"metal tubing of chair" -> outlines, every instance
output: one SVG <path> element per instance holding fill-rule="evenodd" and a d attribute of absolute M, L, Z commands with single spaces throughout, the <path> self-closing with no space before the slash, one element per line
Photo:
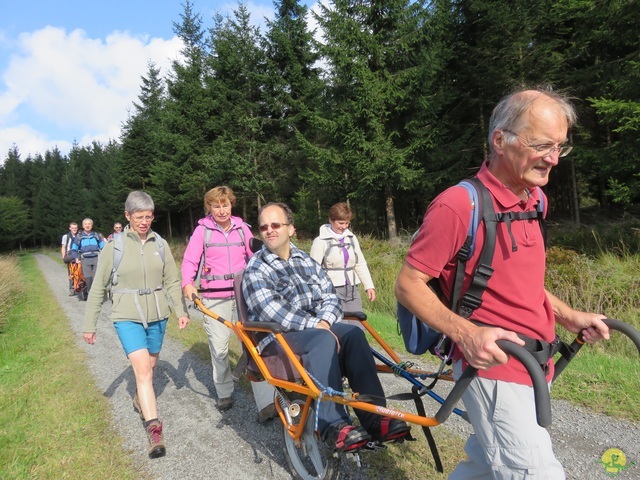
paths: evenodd
<path fill-rule="evenodd" d="M 360 323 L 365 327 L 368 332 L 376 341 L 383 349 L 393 360 L 396 363 L 401 363 L 401 359 L 399 357 L 392 349 L 373 328 L 366 320 Z"/>
<path fill-rule="evenodd" d="M 205 315 L 209 316 L 215 320 L 216 320 L 230 328 L 234 325 L 229 321 L 220 316 L 206 308 L 202 302 L 201 299 L 196 296 L 196 294 L 192 294 L 192 300 Z"/>

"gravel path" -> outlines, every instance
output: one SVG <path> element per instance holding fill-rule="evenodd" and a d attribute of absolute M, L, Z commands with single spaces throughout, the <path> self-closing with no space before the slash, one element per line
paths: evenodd
<path fill-rule="evenodd" d="M 202 362 L 176 342 L 166 339 L 156 371 L 154 384 L 158 398 L 160 417 L 163 422 L 167 444 L 167 457 L 150 461 L 146 454 L 146 435 L 131 405 L 135 384 L 133 374 L 109 320 L 110 305 L 106 302 L 99 322 L 97 343 L 91 347 L 81 340 L 85 303 L 67 296 L 66 267 L 44 255 L 36 255 L 39 266 L 54 295 L 68 316 L 72 330 L 76 334 L 77 345 L 87 353 L 88 367 L 94 375 L 97 386 L 111 402 L 113 427 L 124 440 L 125 448 L 129 449 L 136 465 L 152 479 L 223 478 L 227 480 L 266 479 L 291 479 L 283 451 L 281 428 L 278 421 L 262 425 L 257 423 L 255 405 L 250 393 L 239 388 L 234 393 L 235 407 L 222 414 L 214 406 L 210 364 Z M 591 413 L 562 401 L 553 401 L 553 425 L 550 429 L 557 455 L 564 466 L 569 479 L 609 479 L 599 461 L 608 448 L 620 448 L 629 460 L 640 462 L 640 426 Z M 341 479 L 360 480 L 371 478 L 351 462 L 344 462 Z M 409 391 L 406 381 L 383 375 L 383 381 L 387 394 Z M 469 432 L 468 424 L 453 416 L 445 425 L 452 433 L 466 436 Z M 616 475 L 622 479 L 640 479 L 640 464 Z M 416 437 L 423 441 L 422 434 L 414 427 Z"/>

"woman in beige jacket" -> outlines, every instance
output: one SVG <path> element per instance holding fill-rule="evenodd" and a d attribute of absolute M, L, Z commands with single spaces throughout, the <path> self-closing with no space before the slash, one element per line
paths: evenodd
<path fill-rule="evenodd" d="M 125 215 L 130 225 L 105 246 L 101 253 L 93 285 L 89 293 L 82 339 L 89 344 L 96 343 L 96 328 L 103 301 L 109 293 L 113 302 L 111 319 L 115 327 L 123 348 L 132 366 L 136 382 L 136 392 L 133 404 L 144 423 L 148 438 L 150 458 L 158 458 L 166 454 L 161 422 L 157 418 L 156 396 L 153 387 L 153 374 L 163 342 L 166 326 L 171 308 L 178 318 L 179 328 L 184 329 L 189 322 L 181 291 L 179 271 L 166 241 L 150 229 L 154 216 L 154 204 L 149 194 L 136 190 L 128 195 L 125 205 Z M 111 275 L 117 258 L 116 272 Z"/>
<path fill-rule="evenodd" d="M 375 288 L 365 259 L 357 239 L 349 229 L 352 213 L 347 203 L 337 203 L 329 209 L 329 224 L 321 225 L 319 236 L 314 239 L 310 252 L 310 256 L 317 261 L 330 277 L 338 295 L 342 302 L 343 312 L 362 312 L 362 302 L 358 286 L 361 282 L 369 299 L 372 303 L 375 299 Z"/>

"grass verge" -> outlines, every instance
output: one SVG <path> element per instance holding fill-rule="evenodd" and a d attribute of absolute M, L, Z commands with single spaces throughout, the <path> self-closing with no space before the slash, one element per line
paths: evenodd
<path fill-rule="evenodd" d="M 121 439 L 111 429 L 108 402 L 94 386 L 83 352 L 76 346 L 66 316 L 48 289 L 33 256 L 20 256 L 16 261 L 24 291 L 38 294 L 20 297 L 8 310 L 4 331 L 0 337 L 0 478 L 25 479 L 63 478 L 74 479 L 145 479 L 144 473 L 136 470 L 127 451 L 123 448 Z"/>

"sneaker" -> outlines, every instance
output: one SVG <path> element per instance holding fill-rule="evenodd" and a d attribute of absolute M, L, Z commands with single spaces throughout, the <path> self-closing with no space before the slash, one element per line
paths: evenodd
<path fill-rule="evenodd" d="M 343 423 L 330 426 L 324 438 L 325 444 L 333 451 L 341 453 L 352 452 L 366 446 L 371 437 L 363 427 Z"/>
<path fill-rule="evenodd" d="M 393 441 L 396 442 L 402 442 L 411 439 L 409 426 L 406 422 L 388 417 L 382 417 L 379 423 L 371 432 L 372 440 L 382 443 Z"/>
<path fill-rule="evenodd" d="M 278 413 L 274 404 L 272 403 L 266 407 L 261 410 L 258 414 L 258 423 L 264 423 L 277 417 Z"/>
<path fill-rule="evenodd" d="M 231 397 L 227 397 L 225 398 L 218 398 L 217 403 L 217 407 L 220 411 L 224 411 L 228 410 L 232 408 L 234 403 L 233 399 Z"/>
<path fill-rule="evenodd" d="M 156 419 L 149 422 L 149 423 L 146 427 L 149 445 L 148 456 L 152 459 L 162 457 L 166 455 L 166 451 L 162 429 L 162 423 Z"/>
<path fill-rule="evenodd" d="M 76 292 L 73 290 L 69 290 L 69 294 L 70 298 L 71 296 L 75 296 Z"/>
<path fill-rule="evenodd" d="M 137 392 L 136 392 L 133 398 L 133 406 L 134 410 L 138 413 L 142 421 L 145 421 L 144 416 L 139 403 Z"/>

